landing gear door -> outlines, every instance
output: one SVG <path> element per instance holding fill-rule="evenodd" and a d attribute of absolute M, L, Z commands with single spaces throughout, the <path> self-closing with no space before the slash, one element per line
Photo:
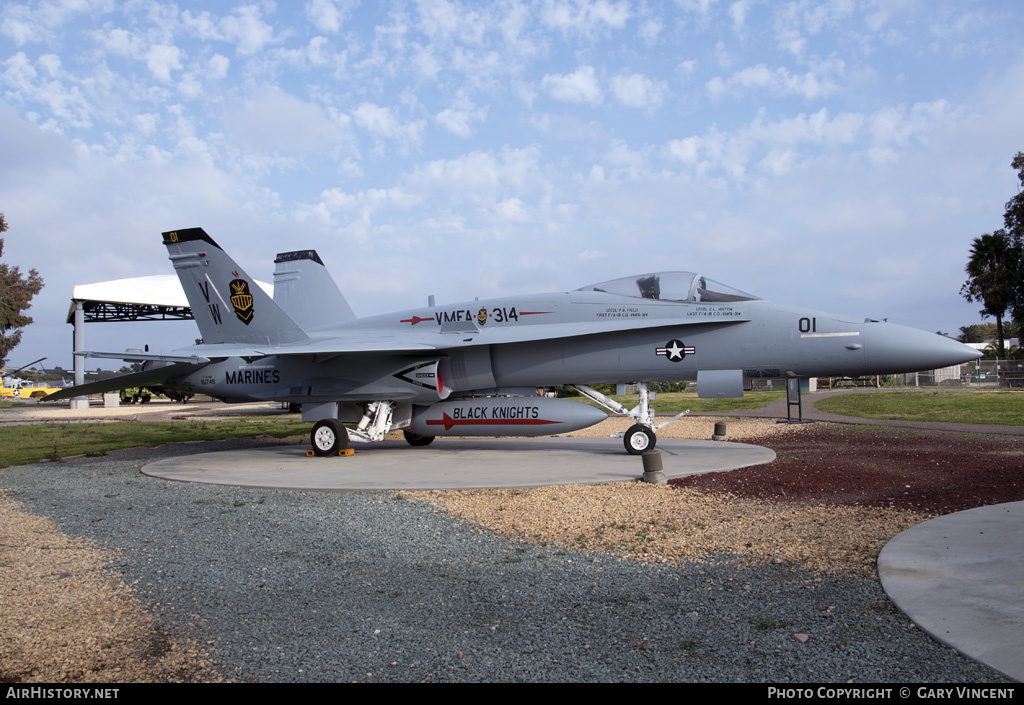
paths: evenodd
<path fill-rule="evenodd" d="M 720 398 L 743 397 L 743 371 L 738 370 L 709 370 L 697 371 L 698 398 Z"/>
<path fill-rule="evenodd" d="M 407 429 L 411 425 L 413 408 L 412 404 L 405 402 L 399 402 L 394 405 L 392 412 L 391 430 L 396 430 Z"/>

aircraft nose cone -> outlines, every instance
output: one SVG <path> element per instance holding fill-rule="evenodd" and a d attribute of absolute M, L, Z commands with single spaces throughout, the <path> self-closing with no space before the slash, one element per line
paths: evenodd
<path fill-rule="evenodd" d="M 983 356 L 980 352 L 957 341 L 935 334 L 903 326 L 885 323 L 866 323 L 865 364 L 870 374 L 909 372 L 937 369 L 974 361 Z"/>

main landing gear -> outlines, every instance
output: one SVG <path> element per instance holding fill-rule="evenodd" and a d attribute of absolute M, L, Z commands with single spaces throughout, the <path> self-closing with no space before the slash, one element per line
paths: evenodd
<path fill-rule="evenodd" d="M 632 418 L 636 423 L 624 433 L 615 435 L 622 438 L 626 452 L 632 455 L 639 455 L 655 448 L 657 441 L 656 432 L 667 425 L 687 414 L 689 410 L 680 413 L 657 426 L 653 426 L 654 410 L 650 405 L 649 383 L 637 383 L 639 395 L 639 404 L 632 409 L 628 409 L 609 397 L 585 385 L 570 385 L 577 391 L 613 412 Z"/>
<path fill-rule="evenodd" d="M 315 423 L 310 436 L 312 448 L 315 455 L 323 457 L 336 455 L 340 452 L 346 450 L 350 441 L 361 443 L 380 441 L 391 428 L 393 411 L 395 407 L 394 401 L 375 401 L 365 404 L 364 413 L 357 425 L 350 429 L 344 426 L 339 420 L 331 418 L 321 419 Z"/>
<path fill-rule="evenodd" d="M 349 438 L 347 429 L 336 419 L 323 419 L 315 423 L 311 433 L 311 444 L 315 455 L 323 457 L 336 455 L 348 447 Z"/>
<path fill-rule="evenodd" d="M 409 445 L 416 447 L 424 447 L 431 444 L 434 440 L 436 436 L 425 436 L 407 431 L 403 431 L 404 438 Z"/>

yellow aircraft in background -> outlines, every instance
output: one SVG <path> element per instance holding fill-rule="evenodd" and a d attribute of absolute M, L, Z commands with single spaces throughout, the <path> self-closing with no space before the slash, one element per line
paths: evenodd
<path fill-rule="evenodd" d="M 0 382 L 0 398 L 9 399 L 36 399 L 41 398 L 49 394 L 60 391 L 63 387 L 53 387 L 41 382 L 37 383 L 25 381 L 17 381 L 13 386 L 9 387 Z"/>
<path fill-rule="evenodd" d="M 16 369 L 3 368 L 4 375 L 0 375 L 0 399 L 38 399 L 61 390 L 62 386 L 55 387 L 44 382 L 33 382 L 24 380 L 16 376 L 18 372 L 47 358 L 41 359 Z"/>

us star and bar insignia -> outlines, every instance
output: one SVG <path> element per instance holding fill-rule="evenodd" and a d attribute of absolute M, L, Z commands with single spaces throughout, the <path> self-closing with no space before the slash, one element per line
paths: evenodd
<path fill-rule="evenodd" d="M 683 342 L 678 340 L 670 340 L 664 347 L 656 348 L 656 354 L 666 356 L 669 361 L 676 362 L 683 360 L 686 355 L 695 353 L 695 348 L 692 346 L 685 346 Z"/>

